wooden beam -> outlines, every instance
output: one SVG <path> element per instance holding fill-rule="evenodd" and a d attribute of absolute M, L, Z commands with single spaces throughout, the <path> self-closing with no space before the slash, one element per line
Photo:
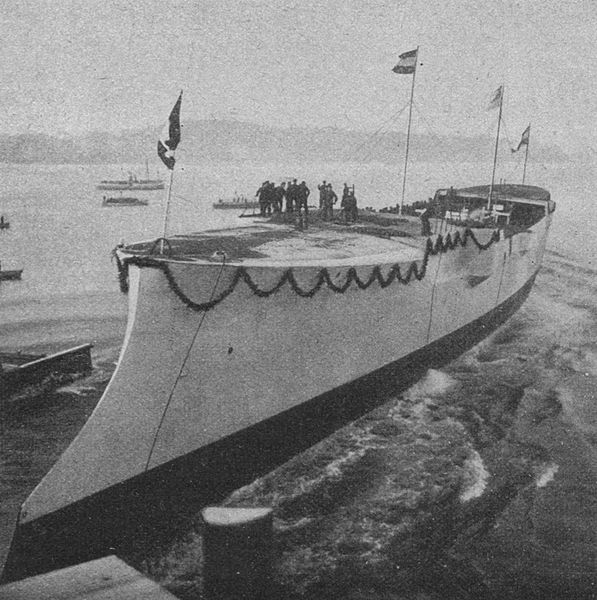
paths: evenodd
<path fill-rule="evenodd" d="M 115 556 L 108 556 L 103 558 L 8 584 L 0 587 L 0 600 L 109 600 L 176 600 L 176 597 L 131 567 Z"/>

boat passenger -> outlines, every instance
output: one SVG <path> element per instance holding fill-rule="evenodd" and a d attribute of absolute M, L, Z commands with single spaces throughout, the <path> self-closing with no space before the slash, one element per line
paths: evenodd
<path fill-rule="evenodd" d="M 296 195 L 297 201 L 296 208 L 299 213 L 303 207 L 305 215 L 308 215 L 308 196 L 310 195 L 310 191 L 306 184 L 304 180 L 297 186 L 297 191 Z"/>
<path fill-rule="evenodd" d="M 274 192 L 274 199 L 273 208 L 274 212 L 281 212 L 283 205 L 283 200 L 286 196 L 285 182 L 281 182 L 280 185 L 276 186 Z"/>
<path fill-rule="evenodd" d="M 266 191 L 266 215 L 271 216 L 275 201 L 275 185 L 273 182 L 269 182 Z"/>
<path fill-rule="evenodd" d="M 260 215 L 264 217 L 271 213 L 271 192 L 270 183 L 267 179 L 256 192 L 255 196 L 258 197 L 260 209 Z"/>
<path fill-rule="evenodd" d="M 354 185 L 351 191 L 345 183 L 345 188 L 343 192 L 343 197 L 341 203 L 344 219 L 346 223 L 353 223 L 357 221 L 358 215 L 357 201 L 354 192 Z"/>
<path fill-rule="evenodd" d="M 297 189 L 298 187 L 296 179 L 292 179 L 292 183 L 289 183 L 286 193 L 286 212 L 291 213 L 293 212 L 297 202 Z"/>
<path fill-rule="evenodd" d="M 331 183 L 328 183 L 326 187 L 323 202 L 323 219 L 327 221 L 333 219 L 333 205 L 337 202 L 338 198 L 336 194 L 333 190 Z"/>
<path fill-rule="evenodd" d="M 323 180 L 322 184 L 318 185 L 319 195 L 319 208 L 322 209 L 324 205 L 324 198 L 326 193 L 327 187 L 327 185 L 326 180 Z"/>
<path fill-rule="evenodd" d="M 350 191 L 350 189 L 346 182 L 343 185 L 342 201 L 344 201 L 347 196 L 349 195 Z M 343 204 L 341 201 L 341 206 L 343 206 Z"/>

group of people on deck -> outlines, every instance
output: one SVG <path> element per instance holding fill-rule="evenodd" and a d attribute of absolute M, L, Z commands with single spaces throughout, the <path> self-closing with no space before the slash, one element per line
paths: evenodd
<path fill-rule="evenodd" d="M 298 183 L 296 178 L 287 183 L 282 181 L 278 186 L 266 179 L 255 194 L 259 201 L 260 213 L 263 217 L 282 212 L 308 215 L 308 200 L 310 193 L 305 181 Z M 334 205 L 338 202 L 338 197 L 331 183 L 324 181 L 318 185 L 319 195 L 319 207 L 323 220 L 329 221 L 333 219 Z M 358 214 L 357 203 L 354 191 L 354 184 L 351 188 L 344 182 L 341 205 L 345 223 L 356 222 Z"/>
<path fill-rule="evenodd" d="M 277 187 L 274 183 L 267 180 L 262 184 L 255 194 L 259 201 L 260 211 L 261 216 L 268 216 L 274 213 L 284 212 L 284 200 L 286 200 L 285 212 L 290 213 L 296 212 L 300 213 L 303 208 L 306 215 L 308 212 L 308 198 L 311 193 L 304 180 L 299 185 L 294 178 L 290 183 L 282 182 Z"/>

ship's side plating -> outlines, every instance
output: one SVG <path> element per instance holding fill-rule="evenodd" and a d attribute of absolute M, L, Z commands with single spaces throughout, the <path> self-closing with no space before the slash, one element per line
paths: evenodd
<path fill-rule="evenodd" d="M 383 384 L 397 390 L 407 385 L 425 366 L 442 364 L 490 333 L 524 302 L 540 265 L 551 216 L 547 215 L 528 229 L 511 236 L 485 229 L 474 230 L 465 244 L 423 255 L 415 263 L 424 276 L 402 284 L 397 278 L 387 288 L 375 282 L 364 289 L 354 283 L 341 291 L 351 265 L 360 281 L 367 281 L 376 265 L 384 279 L 390 275 L 393 263 L 329 266 L 330 285 L 320 285 L 312 295 L 296 291 L 315 290 L 321 268 L 314 266 L 293 267 L 294 288 L 287 282 L 266 298 L 254 290 L 272 290 L 288 268 L 281 266 L 246 267 L 254 289 L 243 280 L 233 286 L 239 265 L 204 261 L 167 261 L 166 269 L 130 264 L 130 317 L 118 367 L 102 399 L 83 430 L 23 505 L 11 559 L 4 574 L 9 579 L 47 569 L 42 560 L 26 557 L 25 547 L 36 535 L 46 541 L 37 547 L 61 547 L 76 529 L 87 530 L 88 549 L 92 556 L 118 544 L 122 535 L 130 535 L 131 512 L 144 507 L 155 515 L 159 503 L 163 506 L 193 485 L 193 496 L 207 500 L 214 489 L 220 494 L 280 461 L 381 401 L 370 384 Z M 75 550 L 71 540 L 70 550 L 62 552 L 57 564 L 72 562 Z M 431 237 L 431 246 L 438 249 L 446 240 L 446 235 Z M 209 311 L 192 308 L 211 303 Z"/>

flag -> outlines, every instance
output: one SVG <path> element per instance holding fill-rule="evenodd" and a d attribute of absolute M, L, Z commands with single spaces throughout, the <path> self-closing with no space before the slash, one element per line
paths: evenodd
<path fill-rule="evenodd" d="M 399 55 L 399 61 L 397 65 L 393 67 L 392 72 L 399 74 L 414 74 L 416 69 L 417 58 L 418 52 L 418 48 L 416 49 Z"/>
<path fill-rule="evenodd" d="M 501 104 L 503 96 L 503 86 L 500 86 L 494 93 L 488 107 L 488 110 L 496 108 L 499 108 Z"/>
<path fill-rule="evenodd" d="M 167 168 L 173 170 L 175 163 L 174 153 L 181 139 L 180 116 L 180 111 L 182 96 L 182 90 L 170 114 L 168 122 L 163 131 L 157 144 L 157 151 L 158 155 Z"/>
<path fill-rule="evenodd" d="M 528 147 L 530 135 L 530 123 L 527 128 L 523 131 L 520 142 L 519 143 L 516 149 L 512 148 L 511 150 L 513 154 L 514 153 L 518 151 L 523 145 L 527 145 Z"/>

